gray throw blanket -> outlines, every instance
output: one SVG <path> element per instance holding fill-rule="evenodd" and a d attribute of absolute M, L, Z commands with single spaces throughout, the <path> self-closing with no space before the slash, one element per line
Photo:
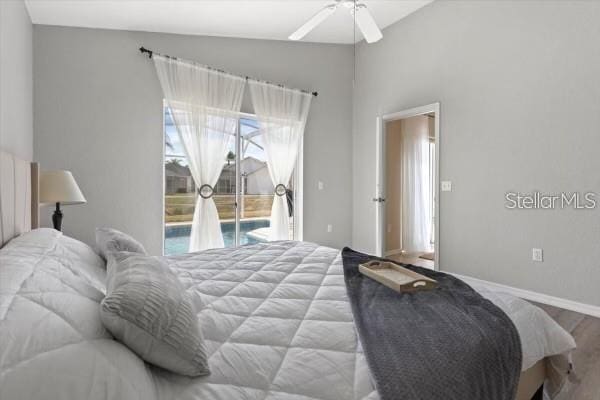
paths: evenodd
<path fill-rule="evenodd" d="M 365 276 L 358 271 L 358 264 L 379 259 L 345 248 L 342 253 L 345 280 L 356 326 L 375 385 L 382 400 L 514 400 L 521 372 L 522 358 L 520 339 L 515 326 L 504 312 L 461 280 L 449 275 L 410 265 L 403 266 L 438 281 L 439 287 L 432 290 L 413 293 L 399 293 Z"/>

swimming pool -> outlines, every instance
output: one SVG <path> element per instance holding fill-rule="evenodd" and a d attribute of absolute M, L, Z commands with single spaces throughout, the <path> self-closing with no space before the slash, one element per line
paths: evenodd
<path fill-rule="evenodd" d="M 183 254 L 188 252 L 191 229 L 191 225 L 165 226 L 165 236 L 164 251 L 165 255 Z M 256 219 L 258 220 L 240 221 L 240 245 L 258 243 L 258 241 L 247 236 L 246 233 L 259 228 L 269 227 L 270 223 L 268 219 Z M 235 243 L 235 222 L 222 222 L 221 226 L 225 247 L 232 247 Z"/>

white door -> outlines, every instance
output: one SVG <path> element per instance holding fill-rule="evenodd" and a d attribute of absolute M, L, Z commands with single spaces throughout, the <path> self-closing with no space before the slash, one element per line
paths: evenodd
<path fill-rule="evenodd" d="M 386 171 L 385 148 L 385 125 L 387 121 L 384 116 L 377 119 L 377 125 L 376 162 L 376 183 L 375 194 L 372 200 L 375 208 L 376 228 L 376 246 L 375 251 L 377 256 L 383 257 L 385 253 L 385 228 L 386 224 L 385 205 L 385 189 Z"/>

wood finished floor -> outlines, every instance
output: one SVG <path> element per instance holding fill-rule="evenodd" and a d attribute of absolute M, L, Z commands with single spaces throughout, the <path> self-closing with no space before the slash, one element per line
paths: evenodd
<path fill-rule="evenodd" d="M 393 260 L 401 263 L 410 264 L 417 266 L 433 269 L 434 265 L 433 261 L 421 258 L 417 256 L 409 256 L 401 254 L 396 254 L 392 255 L 385 257 L 385 258 Z"/>
<path fill-rule="evenodd" d="M 600 319 L 543 304 L 533 303 L 543 309 L 565 329 L 571 333 L 575 339 L 578 348 L 573 353 L 573 359 L 576 375 L 580 382 L 573 384 L 568 384 L 555 400 L 600 400 Z"/>
<path fill-rule="evenodd" d="M 573 360 L 577 377 L 580 382 L 573 384 L 569 383 L 555 400 L 600 400 L 600 319 L 574 312 L 542 304 L 532 303 L 544 310 L 566 330 L 571 333 L 575 339 L 577 347 L 573 354 Z M 401 262 L 433 269 L 433 262 L 416 257 L 409 257 L 401 255 L 393 255 L 386 258 Z"/>

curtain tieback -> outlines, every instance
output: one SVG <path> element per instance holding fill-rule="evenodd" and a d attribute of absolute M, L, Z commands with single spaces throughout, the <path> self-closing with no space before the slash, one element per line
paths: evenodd
<path fill-rule="evenodd" d="M 282 196 L 286 195 L 287 189 L 285 185 L 283 184 L 279 184 L 275 186 L 274 193 L 275 194 L 278 196 L 282 197 Z"/>
<path fill-rule="evenodd" d="M 203 184 L 197 191 L 198 195 L 204 199 L 208 199 L 212 197 L 214 194 L 214 189 L 211 185 L 207 184 Z"/>

